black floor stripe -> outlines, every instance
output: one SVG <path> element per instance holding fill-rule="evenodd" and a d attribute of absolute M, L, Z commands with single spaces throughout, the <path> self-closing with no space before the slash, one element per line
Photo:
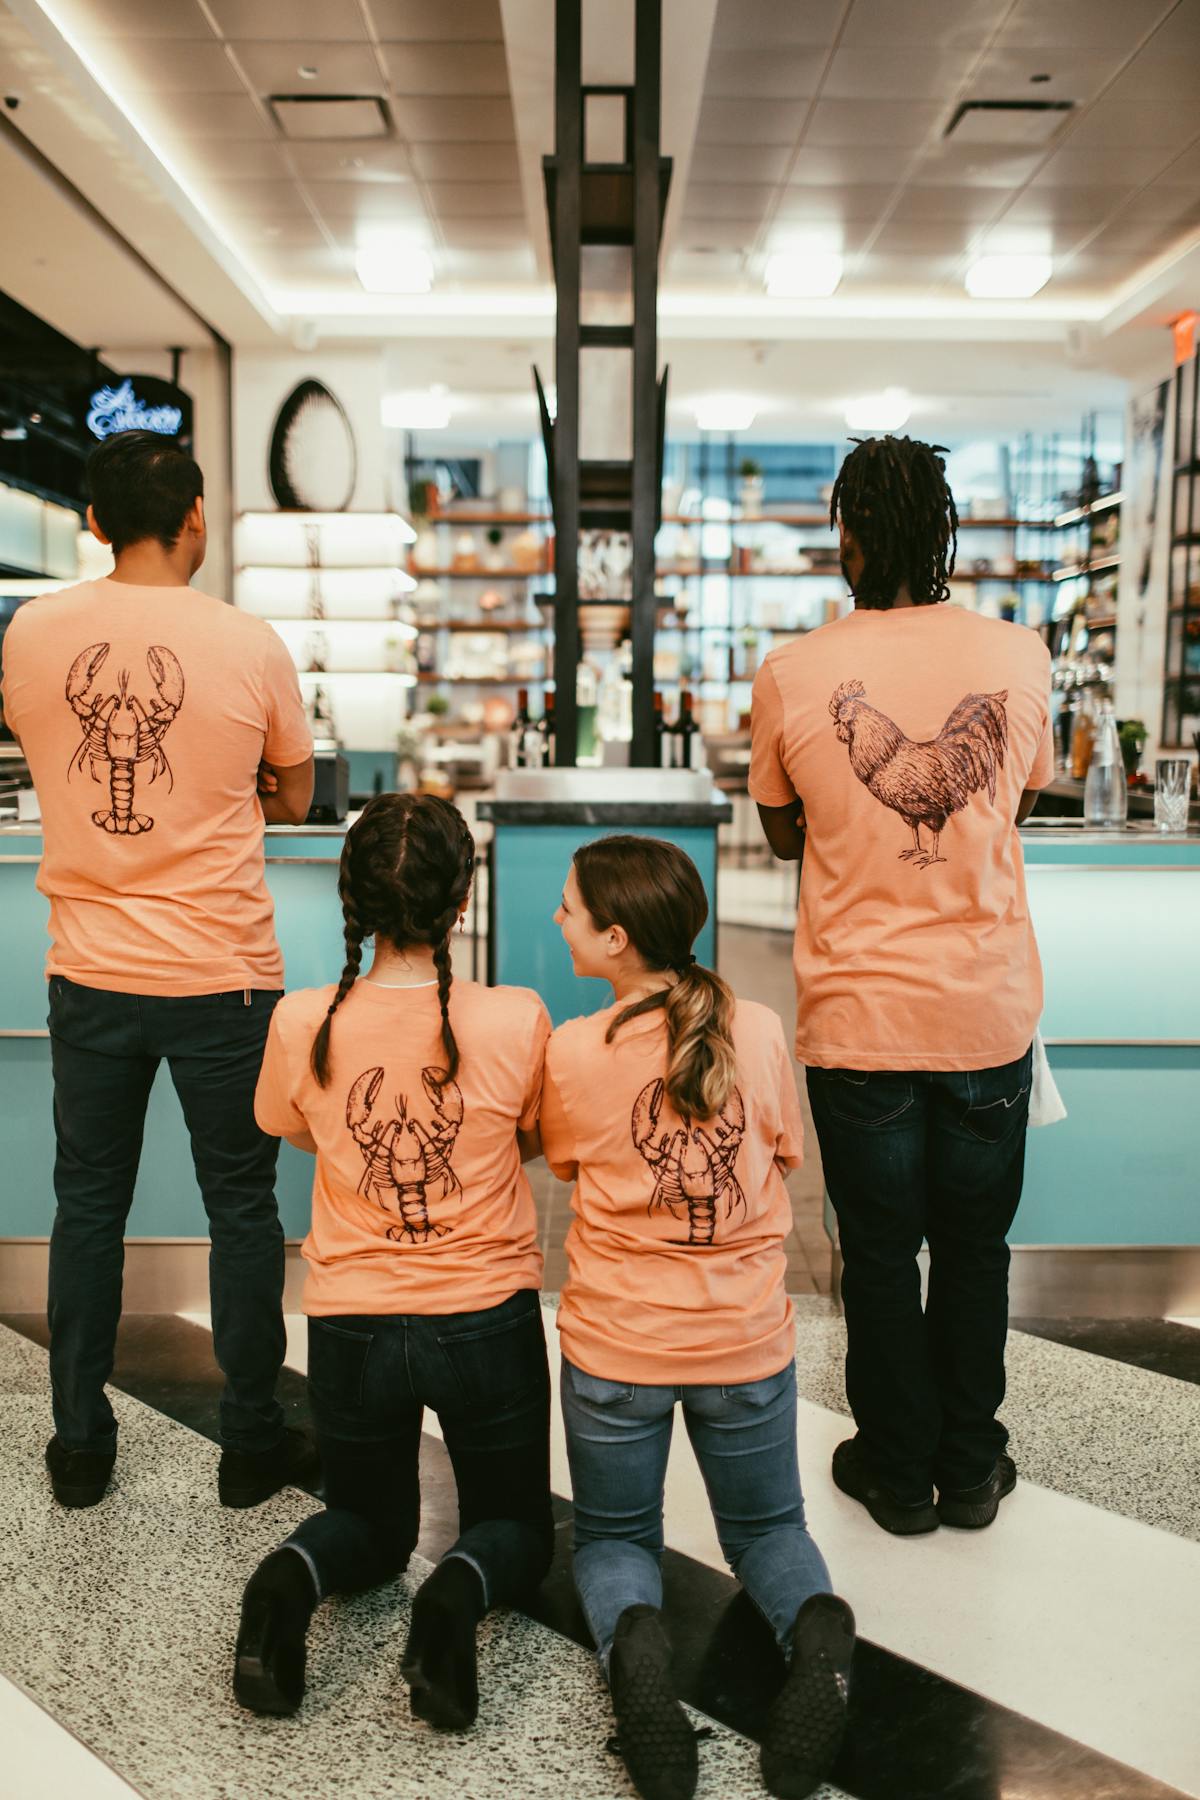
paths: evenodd
<path fill-rule="evenodd" d="M 1012 1328 L 1070 1347 L 1177 1379 L 1200 1385 L 1200 1330 L 1163 1319 L 1048 1319 L 1029 1318 L 1011 1320 Z"/>
<path fill-rule="evenodd" d="M 833 1780 L 856 1800 L 1000 1800 L 1033 1794 L 1042 1800 L 1186 1800 L 1178 1791 L 861 1638 L 855 1654 L 850 1730 Z M 669 1549 L 664 1559 L 665 1611 L 675 1648 L 675 1673 L 682 1699 L 755 1742 L 761 1739 L 766 1712 L 782 1674 L 782 1663 L 770 1632 L 731 1576 Z M 216 1441 L 220 1383 L 208 1332 L 175 1316 L 139 1316 L 122 1321 L 112 1385 Z M 419 1551 L 432 1560 L 440 1556 L 457 1535 L 456 1492 L 448 1457 L 440 1440 L 425 1433 L 421 1451 L 422 1524 Z M 570 1502 L 555 1497 L 556 1547 L 552 1568 L 529 1614 L 577 1644 L 592 1647 L 570 1577 Z M 305 1378 L 285 1367 L 278 1387 L 290 1424 L 308 1423 Z M 48 1340 L 44 1318 L 18 1314 L 0 1320 L 45 1347 Z"/>

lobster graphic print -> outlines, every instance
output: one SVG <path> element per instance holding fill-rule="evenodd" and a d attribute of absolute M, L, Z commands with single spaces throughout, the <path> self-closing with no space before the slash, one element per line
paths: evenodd
<path fill-rule="evenodd" d="M 719 1216 L 730 1217 L 736 1205 L 745 1206 L 745 1196 L 733 1169 L 745 1132 L 745 1111 L 741 1094 L 736 1088 L 710 1131 L 681 1119 L 679 1129 L 664 1129 L 658 1139 L 665 1085 L 661 1078 L 648 1083 L 637 1096 L 630 1118 L 633 1144 L 654 1174 L 654 1191 L 647 1211 L 668 1210 L 674 1218 L 688 1218 L 688 1245 L 711 1246 L 715 1241 Z"/>
<path fill-rule="evenodd" d="M 161 742 L 177 715 L 184 697 L 184 676 L 177 657 L 165 646 L 151 646 L 147 652 L 147 665 L 157 698 L 149 707 L 129 690 L 130 670 L 119 671 L 116 691 L 104 695 L 94 694 L 91 689 L 112 648 L 109 643 L 96 643 L 83 650 L 72 663 L 66 681 L 66 699 L 84 728 L 82 739 L 70 762 L 67 775 L 89 763 L 93 782 L 102 783 L 102 769 L 108 769 L 109 806 L 92 813 L 93 824 L 111 834 L 134 836 L 153 829 L 154 817 L 134 810 L 136 770 L 149 763 L 151 784 L 165 773 L 173 788 L 174 776 Z"/>
<path fill-rule="evenodd" d="M 448 1234 L 451 1227 L 430 1222 L 429 1201 L 463 1193 L 450 1161 L 464 1114 L 463 1096 L 456 1082 L 448 1079 L 444 1069 L 428 1066 L 421 1071 L 422 1084 L 432 1108 L 432 1130 L 410 1113 L 406 1095 L 395 1096 L 396 1116 L 390 1119 L 371 1119 L 386 1073 L 377 1066 L 364 1071 L 352 1084 L 346 1106 L 346 1122 L 366 1164 L 357 1191 L 376 1201 L 385 1213 L 394 1210 L 398 1219 L 386 1228 L 389 1241 L 419 1243 Z"/>

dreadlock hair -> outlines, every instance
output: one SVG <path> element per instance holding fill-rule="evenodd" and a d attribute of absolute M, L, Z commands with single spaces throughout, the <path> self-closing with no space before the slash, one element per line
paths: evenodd
<path fill-rule="evenodd" d="M 672 842 L 630 835 L 612 835 L 579 847 L 573 859 L 579 892 L 598 931 L 619 923 L 650 972 L 673 970 L 677 978 L 673 984 L 624 1008 L 607 1029 L 605 1041 L 611 1043 L 622 1025 L 660 1007 L 666 1014 L 668 1065 L 664 1083 L 669 1100 L 683 1120 L 708 1120 L 724 1110 L 736 1082 L 736 1058 L 732 1040 L 733 992 L 715 972 L 698 964 L 690 948 L 707 919 L 708 906 L 701 878 L 692 860 Z"/>
<path fill-rule="evenodd" d="M 841 520 L 854 537 L 864 555 L 864 568 L 855 590 L 856 605 L 868 609 L 890 609 L 901 586 L 906 585 L 915 605 L 927 605 L 949 598 L 948 578 L 954 571 L 957 546 L 958 514 L 945 474 L 945 447 L 889 435 L 879 438 L 853 439 L 858 447 L 847 456 L 833 486 L 830 509 L 831 525 Z"/>
<path fill-rule="evenodd" d="M 337 989 L 311 1048 L 311 1069 L 321 1087 L 328 1086 L 330 1037 L 333 1017 L 359 975 L 365 939 L 385 937 L 396 949 L 418 944 L 433 948 L 446 1063 L 445 1080 L 454 1079 L 459 1069 L 459 1053 L 447 1012 L 452 981 L 449 937 L 470 889 L 475 861 L 475 844 L 463 816 L 451 803 L 435 796 L 391 793 L 374 797 L 347 833 L 341 857 L 338 886 L 344 916 L 345 962 Z"/>

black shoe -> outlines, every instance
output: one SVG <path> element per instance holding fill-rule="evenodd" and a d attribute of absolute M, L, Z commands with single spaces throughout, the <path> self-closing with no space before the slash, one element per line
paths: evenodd
<path fill-rule="evenodd" d="M 106 1493 L 116 1460 L 116 1451 L 100 1452 L 66 1449 L 54 1435 L 48 1442 L 45 1452 L 45 1462 L 50 1474 L 54 1497 L 63 1507 L 84 1508 L 97 1504 Z"/>
<path fill-rule="evenodd" d="M 475 1723 L 478 1707 L 476 1628 L 485 1611 L 485 1595 L 478 1571 L 462 1556 L 448 1556 L 423 1583 L 414 1600 L 410 1630 L 400 1670 L 410 1690 L 410 1702 L 413 1714 L 444 1730 L 465 1730 Z"/>
<path fill-rule="evenodd" d="M 672 1687 L 670 1645 L 658 1609 L 639 1603 L 625 1609 L 618 1619 L 610 1658 L 609 1679 L 617 1726 L 617 1745 L 635 1788 L 644 1800 L 692 1800 L 699 1779 L 696 1734 Z"/>
<path fill-rule="evenodd" d="M 218 1491 L 221 1504 L 234 1508 L 245 1508 L 260 1504 L 285 1486 L 311 1487 L 320 1477 L 320 1460 L 314 1443 L 307 1433 L 295 1428 L 287 1428 L 279 1445 L 266 1452 L 250 1454 L 228 1448 L 222 1451 L 218 1471 Z"/>
<path fill-rule="evenodd" d="M 1001 1500 L 1014 1491 L 1017 1475 L 1014 1461 L 1006 1454 L 1001 1454 L 989 1476 L 982 1483 L 967 1489 L 939 1488 L 936 1511 L 942 1524 L 963 1529 L 981 1529 L 991 1524 L 996 1518 Z"/>
<path fill-rule="evenodd" d="M 838 1444 L 832 1459 L 832 1476 L 839 1489 L 862 1504 L 880 1527 L 896 1535 L 916 1535 L 930 1532 L 938 1528 L 939 1518 L 931 1490 L 929 1499 L 914 1504 L 896 1500 L 873 1474 L 865 1462 L 857 1438 Z"/>
<path fill-rule="evenodd" d="M 791 1659 L 782 1690 L 771 1707 L 760 1755 L 763 1780 L 770 1793 L 780 1800 L 806 1800 L 829 1775 L 845 1734 L 851 1664 L 855 1639 L 855 1624 L 851 1608 L 837 1596 L 821 1593 L 810 1598 L 799 1610 L 791 1633 Z"/>
<path fill-rule="evenodd" d="M 259 1715 L 286 1716 L 298 1710 L 305 1693 L 306 1629 L 318 1599 L 311 1572 L 304 1558 L 292 1549 L 281 1548 L 266 1558 L 252 1576 L 244 1592 L 239 1631 L 235 1650 L 234 1693 L 240 1704 Z"/>

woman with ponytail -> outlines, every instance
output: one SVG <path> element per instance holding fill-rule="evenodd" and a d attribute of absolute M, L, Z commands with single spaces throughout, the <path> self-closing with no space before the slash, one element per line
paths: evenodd
<path fill-rule="evenodd" d="M 695 1735 L 671 1685 L 670 1650 L 661 1615 L 664 1481 L 677 1401 L 701 1468 L 725 1558 L 772 1629 L 788 1666 L 769 1716 L 760 1756 L 766 1785 L 778 1797 L 808 1796 L 828 1774 L 843 1735 L 854 1628 L 851 1609 L 832 1594 L 824 1560 L 806 1528 L 797 1462 L 793 1308 L 785 1290 L 785 1240 L 792 1222 L 783 1176 L 802 1160 L 802 1118 L 780 1018 L 767 1007 L 739 1001 L 716 973 L 696 963 L 692 947 L 708 915 L 703 885 L 692 861 L 672 843 L 615 835 L 577 850 L 557 914 L 576 974 L 610 982 L 615 1005 L 559 1027 L 548 1046 L 541 1118 L 543 1149 L 554 1173 L 575 1183 L 567 1247 L 569 1271 L 558 1316 L 563 1351 L 562 1399 L 573 1488 L 576 1585 L 612 1694 L 619 1744 L 637 1791 L 648 1800 L 687 1800 L 699 1777 Z"/>
<path fill-rule="evenodd" d="M 389 794 L 373 799 L 347 833 L 338 882 L 344 917 L 345 964 L 337 986 L 289 994 L 274 1015 L 256 1100 L 259 1125 L 316 1155 L 311 1229 L 305 1243 L 310 1399 L 324 1462 L 327 1509 L 309 1518 L 254 1571 L 245 1591 L 235 1656 L 234 1693 L 247 1708 L 266 1714 L 294 1713 L 304 1696 L 307 1625 L 322 1598 L 391 1580 L 405 1569 L 418 1536 L 421 1409 L 437 1412 L 458 1485 L 460 1536 L 416 1594 L 401 1670 L 415 1714 L 444 1729 L 466 1729 L 477 1711 L 476 1626 L 490 1606 L 510 1604 L 541 1582 L 554 1545 L 549 1486 L 549 1380 L 539 1298 L 541 1264 L 534 1204 L 521 1162 L 538 1151 L 536 1128 L 549 1019 L 535 993 L 452 980 L 451 938 L 467 907 L 474 870 L 474 842 L 458 809 L 437 797 Z M 363 973 L 363 949 L 370 940 L 374 957 Z"/>

